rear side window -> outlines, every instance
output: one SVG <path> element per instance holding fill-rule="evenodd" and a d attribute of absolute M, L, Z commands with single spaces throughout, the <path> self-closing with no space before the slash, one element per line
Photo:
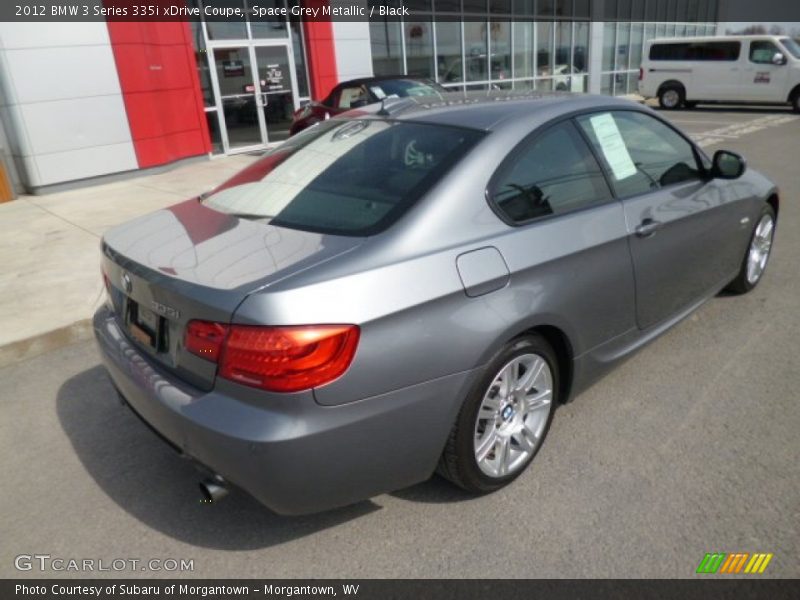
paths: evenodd
<path fill-rule="evenodd" d="M 701 175 L 692 145 L 675 131 L 650 115 L 632 111 L 616 111 L 583 116 L 577 120 L 607 167 L 617 195 L 621 197 L 626 197 L 656 190 L 663 187 L 692 180 L 700 179 Z"/>
<path fill-rule="evenodd" d="M 539 134 L 521 150 L 514 150 L 514 160 L 502 166 L 491 186 L 491 198 L 498 210 L 513 223 L 521 223 L 551 215 L 565 213 L 593 205 L 598 205 L 611 199 L 611 195 L 600 168 L 572 122 L 565 122 L 554 126 Z"/>
<path fill-rule="evenodd" d="M 722 41 L 720 42 L 670 43 L 652 44 L 649 57 L 651 61 L 736 61 L 740 57 L 741 43 L 736 41 Z"/>
<path fill-rule="evenodd" d="M 479 131 L 447 126 L 368 119 L 326 122 L 323 127 L 310 128 L 302 143 L 258 174 L 258 179 L 227 187 L 208 196 L 204 201 L 207 206 L 226 213 L 267 221 L 274 225 L 315 232 L 357 236 L 371 235 L 389 227 L 484 135 Z"/>

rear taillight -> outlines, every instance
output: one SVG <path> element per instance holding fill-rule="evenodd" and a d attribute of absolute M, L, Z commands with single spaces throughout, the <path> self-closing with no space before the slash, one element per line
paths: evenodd
<path fill-rule="evenodd" d="M 224 339 L 228 329 L 225 325 L 218 323 L 192 320 L 187 325 L 184 341 L 186 349 L 192 353 L 205 359 L 215 362 L 218 360 Z"/>
<path fill-rule="evenodd" d="M 185 346 L 191 352 L 219 364 L 219 376 L 246 385 L 279 392 L 293 392 L 313 388 L 333 381 L 345 372 L 352 361 L 359 339 L 359 328 L 354 325 L 327 325 L 272 327 L 229 325 L 192 320 L 187 327 Z"/>
<path fill-rule="evenodd" d="M 643 68 L 640 67 L 639 71 L 639 75 L 638 80 L 641 81 L 643 80 L 644 76 L 644 72 Z"/>

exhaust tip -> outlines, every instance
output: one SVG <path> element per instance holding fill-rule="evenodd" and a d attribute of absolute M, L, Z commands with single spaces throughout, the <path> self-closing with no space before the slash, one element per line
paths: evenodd
<path fill-rule="evenodd" d="M 221 479 L 207 479 L 200 482 L 199 486 L 201 494 L 201 502 L 206 503 L 212 503 L 217 502 L 223 498 L 228 494 L 228 490 L 224 483 Z"/>

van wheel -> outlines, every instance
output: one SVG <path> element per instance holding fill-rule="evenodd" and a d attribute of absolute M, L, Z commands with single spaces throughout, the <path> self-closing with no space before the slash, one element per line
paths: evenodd
<path fill-rule="evenodd" d="M 688 109 L 693 109 L 697 107 L 698 102 L 696 101 L 683 101 L 683 106 Z"/>
<path fill-rule="evenodd" d="M 683 88 L 677 85 L 669 85 L 664 87 L 659 92 L 658 97 L 660 107 L 667 110 L 671 110 L 679 108 L 684 102 L 685 96 Z"/>
<path fill-rule="evenodd" d="M 794 111 L 800 113 L 800 91 L 796 91 L 791 100 L 792 107 Z"/>

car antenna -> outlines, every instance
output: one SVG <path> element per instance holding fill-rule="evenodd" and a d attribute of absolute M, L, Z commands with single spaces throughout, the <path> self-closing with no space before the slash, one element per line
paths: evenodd
<path fill-rule="evenodd" d="M 390 116 L 390 112 L 386 109 L 385 104 L 386 97 L 385 97 L 381 99 L 381 106 L 377 113 L 378 115 L 383 116 Z"/>

